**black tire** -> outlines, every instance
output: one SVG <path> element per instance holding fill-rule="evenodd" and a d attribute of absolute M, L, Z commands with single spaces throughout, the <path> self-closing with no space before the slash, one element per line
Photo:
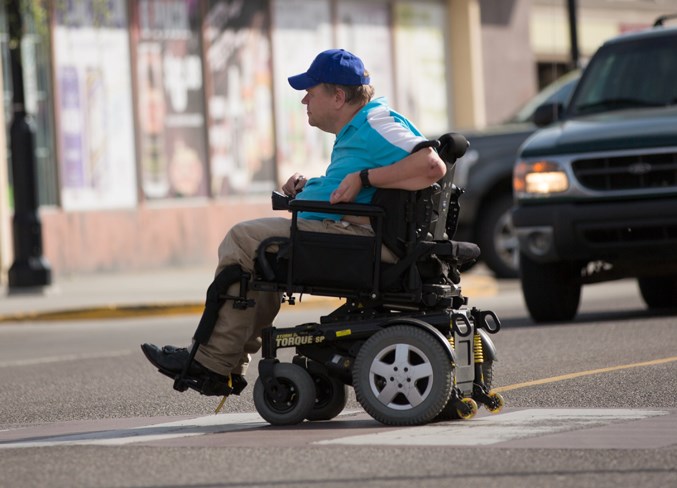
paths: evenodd
<path fill-rule="evenodd" d="M 513 198 L 511 193 L 504 193 L 487 203 L 477 221 L 477 242 L 481 250 L 481 258 L 494 273 L 496 277 L 510 279 L 517 278 L 519 274 L 518 257 L 518 244 L 512 220 L 511 212 L 513 205 Z"/>
<path fill-rule="evenodd" d="M 446 404 L 451 393 L 453 370 L 450 358 L 438 339 L 431 334 L 415 326 L 395 325 L 374 334 L 360 349 L 353 367 L 353 383 L 357 399 L 364 409 L 376 420 L 387 425 L 420 425 L 433 420 Z"/>
<path fill-rule="evenodd" d="M 436 416 L 435 421 L 439 421 L 458 420 L 462 419 L 457 410 L 452 404 L 451 398 L 440 413 Z M 490 392 L 493 381 L 493 360 L 487 360 L 482 365 L 482 371 L 484 384 Z"/>
<path fill-rule="evenodd" d="M 576 315 L 580 300 L 581 288 L 580 267 L 571 262 L 539 263 L 534 261 L 524 254 L 520 252 L 520 269 L 521 285 L 525 302 L 532 319 L 536 322 L 551 322 L 572 320 Z"/>
<path fill-rule="evenodd" d="M 306 417 L 308 421 L 321 421 L 333 419 L 343 411 L 348 399 L 348 387 L 341 381 L 337 378 L 329 374 L 325 367 L 318 363 L 313 361 L 309 361 L 306 368 L 312 379 L 315 385 L 316 397 L 313 407 Z"/>
<path fill-rule="evenodd" d="M 661 309 L 677 307 L 677 276 L 660 276 L 656 277 L 642 277 L 638 278 L 638 283 L 641 295 L 648 308 L 653 309 Z"/>
<path fill-rule="evenodd" d="M 270 397 L 266 392 L 262 380 L 258 378 L 254 387 L 253 397 L 255 406 L 259 414 L 269 423 L 277 426 L 298 424 L 304 420 L 312 409 L 315 402 L 315 390 L 314 383 L 309 373 L 300 366 L 289 363 L 280 363 L 275 365 L 274 376 L 282 385 L 288 389 L 287 393 L 283 399 L 279 400 Z"/>

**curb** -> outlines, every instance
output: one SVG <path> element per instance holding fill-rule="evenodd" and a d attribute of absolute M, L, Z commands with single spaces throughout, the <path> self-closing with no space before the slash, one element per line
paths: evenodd
<path fill-rule="evenodd" d="M 129 305 L 110 305 L 35 312 L 22 312 L 10 314 L 0 315 L 0 323 L 42 321 L 94 320 L 117 319 L 140 317 L 169 316 L 182 315 L 201 315 L 204 308 L 204 302 L 191 302 L 181 303 L 175 302 L 173 303 L 160 303 Z M 328 297 L 314 297 L 310 299 L 305 296 L 302 302 L 297 301 L 295 307 L 314 308 L 326 307 L 333 303 L 339 304 L 341 299 Z"/>
<path fill-rule="evenodd" d="M 93 306 L 68 309 L 13 313 L 0 315 L 0 324 L 13 322 L 52 321 L 85 320 L 122 319 L 126 318 L 183 315 L 200 315 L 204 308 L 204 302 L 180 302 L 166 303 L 158 302 L 142 304 Z M 487 276 L 474 275 L 472 279 L 468 279 L 463 287 L 464 295 L 472 297 L 483 296 L 490 296 L 496 294 L 498 287 L 494 279 Z M 294 307 L 311 308 L 321 308 L 331 306 L 332 302 L 337 308 L 343 300 L 338 298 L 306 295 L 297 300 Z"/>
<path fill-rule="evenodd" d="M 164 316 L 190 314 L 200 314 L 204 307 L 203 303 L 158 303 L 154 304 L 128 305 L 116 305 L 98 306 L 36 312 L 23 312 L 12 314 L 0 315 L 0 323 L 13 322 L 40 321 L 53 321 L 99 319 L 116 319 L 146 316 Z"/>

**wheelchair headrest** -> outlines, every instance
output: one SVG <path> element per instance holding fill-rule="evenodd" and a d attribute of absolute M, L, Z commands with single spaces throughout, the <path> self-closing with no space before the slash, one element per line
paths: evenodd
<path fill-rule="evenodd" d="M 438 151 L 441 158 L 446 162 L 450 164 L 455 162 L 459 158 L 463 156 L 469 146 L 469 143 L 465 137 L 461 134 L 452 132 L 442 135 L 439 139 L 439 143 L 440 143 Z"/>

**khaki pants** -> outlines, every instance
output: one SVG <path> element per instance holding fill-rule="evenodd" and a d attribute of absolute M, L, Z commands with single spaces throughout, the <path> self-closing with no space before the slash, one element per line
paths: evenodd
<path fill-rule="evenodd" d="M 226 302 L 221 308 L 213 333 L 207 344 L 199 347 L 195 357 L 197 361 L 207 368 L 220 374 L 227 375 L 231 373 L 245 374 L 250 360 L 250 354 L 257 352 L 261 346 L 261 329 L 271 325 L 280 308 L 281 297 L 278 293 L 250 291 L 247 297 L 255 300 L 256 305 L 245 310 L 234 309 L 231 301 Z M 216 274 L 228 265 L 239 264 L 245 272 L 253 273 L 255 255 L 260 242 L 269 237 L 289 237 L 291 220 L 286 218 L 265 218 L 239 223 L 230 229 L 218 249 L 219 261 Z M 298 226 L 300 230 L 350 235 L 370 236 L 374 233 L 370 227 L 352 224 L 343 221 L 298 219 Z M 382 251 L 382 261 L 394 262 L 395 257 L 385 246 Z M 239 283 L 235 283 L 228 289 L 228 294 L 236 296 L 239 292 Z"/>

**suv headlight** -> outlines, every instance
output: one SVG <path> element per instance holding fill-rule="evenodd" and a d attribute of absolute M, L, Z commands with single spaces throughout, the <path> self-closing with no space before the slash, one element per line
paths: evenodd
<path fill-rule="evenodd" d="M 513 173 L 513 187 L 516 197 L 543 196 L 555 193 L 561 193 L 566 191 L 569 187 L 569 183 L 568 178 L 565 172 L 558 163 L 546 160 L 527 163 L 523 161 L 519 161 L 515 166 Z"/>

